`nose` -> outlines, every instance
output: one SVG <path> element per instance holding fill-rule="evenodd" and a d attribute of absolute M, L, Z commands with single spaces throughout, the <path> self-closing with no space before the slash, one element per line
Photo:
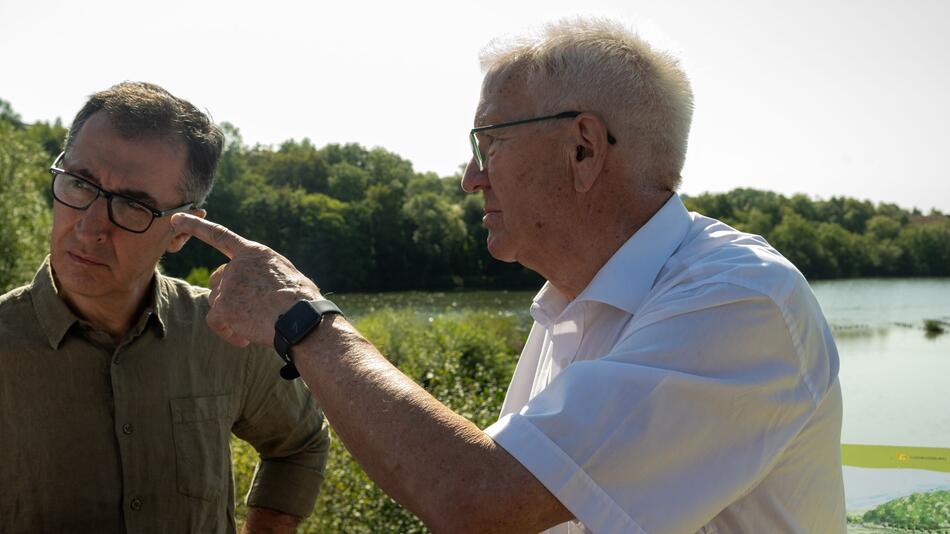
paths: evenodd
<path fill-rule="evenodd" d="M 473 193 L 479 190 L 485 190 L 490 188 L 488 180 L 487 170 L 480 170 L 474 155 L 467 165 L 463 174 L 461 185 L 462 190 L 467 193 Z"/>
<path fill-rule="evenodd" d="M 77 237 L 84 241 L 91 242 L 103 242 L 113 226 L 108 216 L 108 200 L 104 197 L 100 196 L 87 208 L 82 213 L 75 225 L 75 230 Z"/>

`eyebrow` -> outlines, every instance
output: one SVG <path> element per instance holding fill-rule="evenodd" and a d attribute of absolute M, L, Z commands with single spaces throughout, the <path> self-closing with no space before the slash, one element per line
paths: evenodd
<path fill-rule="evenodd" d="M 479 125 L 490 124 L 486 122 L 485 123 L 486 119 L 490 118 L 492 114 L 492 110 L 490 110 L 488 105 L 486 105 L 481 101 L 476 107 L 474 119 L 473 123 L 473 127 L 479 127 Z"/>
<path fill-rule="evenodd" d="M 484 108 L 479 108 L 476 112 L 474 121 L 475 125 L 480 125 L 491 124 L 488 120 L 492 118 L 496 118 L 491 110 Z"/>
<path fill-rule="evenodd" d="M 501 121 L 491 121 L 492 116 L 487 114 L 482 114 L 477 116 L 474 125 L 473 123 L 473 128 L 483 128 L 481 127 L 492 125 Z M 485 135 L 494 135 L 486 132 Z"/>
<path fill-rule="evenodd" d="M 158 203 L 157 200 L 148 193 L 140 190 L 124 188 L 112 190 L 108 191 L 114 193 L 137 200 L 141 201 L 147 204 L 151 207 L 155 207 Z M 89 180 L 101 188 L 101 182 L 87 169 L 81 169 L 74 171 L 68 171 L 69 173 L 78 175 Z"/>

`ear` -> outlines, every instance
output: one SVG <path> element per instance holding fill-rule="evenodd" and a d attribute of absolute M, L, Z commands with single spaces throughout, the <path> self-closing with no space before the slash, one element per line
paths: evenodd
<path fill-rule="evenodd" d="M 184 233 L 178 233 L 173 235 L 166 249 L 166 253 L 175 253 L 180 251 L 190 237 L 190 234 Z M 205 218 L 207 213 L 205 209 L 194 209 L 188 211 L 188 213 L 200 218 Z"/>
<path fill-rule="evenodd" d="M 576 192 L 585 193 L 591 189 L 604 170 L 608 143 L 606 123 L 592 113 L 583 113 L 575 118 L 572 129 L 574 144 L 571 151 L 571 162 L 574 178 L 574 185 Z"/>

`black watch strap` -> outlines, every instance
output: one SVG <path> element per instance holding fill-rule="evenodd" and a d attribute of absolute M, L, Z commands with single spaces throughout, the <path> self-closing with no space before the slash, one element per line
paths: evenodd
<path fill-rule="evenodd" d="M 324 315 L 329 313 L 342 314 L 338 307 L 332 302 L 326 299 L 319 299 L 311 301 L 303 300 L 299 301 L 284 314 L 279 317 L 275 324 L 274 349 L 285 363 L 280 372 L 280 376 L 287 380 L 293 380 L 300 376 L 290 356 L 290 349 L 302 340 L 319 325 Z"/>

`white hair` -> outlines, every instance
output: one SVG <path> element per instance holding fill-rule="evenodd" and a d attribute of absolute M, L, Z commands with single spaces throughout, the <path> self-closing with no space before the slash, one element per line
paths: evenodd
<path fill-rule="evenodd" d="M 621 146 L 633 151 L 634 169 L 664 188 L 674 190 L 678 187 L 685 158 L 693 105 L 693 97 L 689 82 L 676 57 L 654 49 L 634 32 L 612 20 L 576 18 L 563 20 L 545 25 L 538 34 L 493 41 L 481 52 L 481 65 L 487 79 L 505 79 L 513 75 L 522 75 L 529 90 L 536 90 L 546 113 L 570 111 L 567 107 L 577 107 L 576 111 L 590 111 L 600 115 Z"/>

